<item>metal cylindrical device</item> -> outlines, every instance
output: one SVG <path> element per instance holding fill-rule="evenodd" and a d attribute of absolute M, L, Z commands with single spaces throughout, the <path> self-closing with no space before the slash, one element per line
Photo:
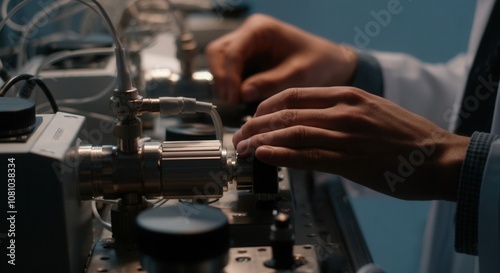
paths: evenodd
<path fill-rule="evenodd" d="M 234 168 L 233 175 L 237 181 L 237 189 L 240 190 L 253 190 L 253 161 L 249 159 L 237 158 Z"/>
<path fill-rule="evenodd" d="M 222 196 L 224 191 L 227 187 L 227 183 L 229 176 L 226 150 L 222 146 L 221 142 L 217 140 L 205 140 L 201 141 L 179 141 L 163 142 L 162 146 L 161 167 L 161 176 L 163 195 L 168 198 L 218 198 Z"/>
<path fill-rule="evenodd" d="M 115 190 L 113 186 L 113 175 L 115 168 L 114 162 L 117 155 L 117 147 L 109 145 L 101 146 L 83 145 L 79 147 L 78 153 L 80 158 L 79 174 L 80 184 L 80 197 L 84 200 L 89 200 L 93 198 L 102 198 L 102 197 L 114 194 Z"/>
<path fill-rule="evenodd" d="M 146 142 L 142 147 L 141 151 L 142 159 L 142 180 L 145 197 L 155 197 L 162 194 L 161 177 L 161 168 L 162 144 L 161 142 Z"/>
<path fill-rule="evenodd" d="M 87 200 L 94 198 L 108 198 L 112 199 L 119 198 L 126 194 L 135 193 L 149 197 L 156 197 L 160 196 L 171 199 L 197 199 L 220 198 L 227 189 L 227 182 L 233 178 L 234 165 L 220 141 L 215 140 L 195 141 L 147 142 L 139 150 L 138 155 L 128 154 L 121 154 L 117 146 L 99 146 L 83 145 L 79 148 L 80 164 L 80 195 L 82 199 Z"/>

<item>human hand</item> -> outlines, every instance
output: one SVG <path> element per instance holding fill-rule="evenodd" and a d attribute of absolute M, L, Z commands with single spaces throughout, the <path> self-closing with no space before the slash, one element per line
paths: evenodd
<path fill-rule="evenodd" d="M 324 39 L 305 32 L 293 26 L 264 15 L 253 15 L 246 20 L 240 28 L 214 41 L 208 45 L 206 51 L 210 69 L 214 76 L 214 84 L 222 98 L 234 104 L 240 101 L 249 102 L 261 100 L 289 87 L 316 86 L 348 85 L 352 78 L 357 60 L 355 52 L 349 47 L 341 46 Z M 245 78 L 246 74 L 254 74 Z"/>
<path fill-rule="evenodd" d="M 326 88 L 304 88 L 288 89 L 273 96 L 260 104 L 253 119 L 244 124 L 241 129 L 234 134 L 233 141 L 240 157 L 254 156 L 263 162 L 273 165 L 302 169 L 308 169 L 338 174 L 380 192 L 403 199 L 436 199 L 455 200 L 461 167 L 468 146 L 469 138 L 447 132 L 431 122 L 385 99 L 352 87 L 330 87 Z"/>

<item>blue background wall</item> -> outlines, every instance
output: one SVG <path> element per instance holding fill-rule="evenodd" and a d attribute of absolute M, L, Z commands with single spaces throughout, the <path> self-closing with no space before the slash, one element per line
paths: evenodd
<path fill-rule="evenodd" d="M 475 1 L 464 1 L 442 0 L 438 1 L 424 0 L 383 0 L 379 1 L 365 0 L 246 0 L 254 12 L 265 13 L 298 26 L 306 30 L 335 41 L 353 45 L 356 32 L 353 29 L 358 26 L 362 31 L 368 23 L 375 20 L 371 12 L 386 10 L 389 3 L 394 1 L 399 3 L 401 10 L 398 14 L 393 14 L 390 21 L 386 27 L 382 27 L 378 35 L 372 38 L 368 47 L 373 49 L 408 52 L 424 60 L 433 62 L 446 61 L 457 53 L 466 49 L 475 5 Z"/>

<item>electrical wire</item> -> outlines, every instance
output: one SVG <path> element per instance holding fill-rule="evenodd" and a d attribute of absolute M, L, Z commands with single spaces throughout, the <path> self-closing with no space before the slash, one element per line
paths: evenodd
<path fill-rule="evenodd" d="M 7 13 L 7 9 L 8 5 L 10 2 L 10 0 L 3 0 L 1 10 L 2 15 L 3 19 L 0 23 L 0 30 L 2 29 L 5 24 L 7 24 L 10 28 L 14 30 L 21 31 L 23 30 L 23 26 L 15 23 L 10 20 L 13 15 L 24 6 L 30 2 L 30 0 L 25 0 L 16 5 L 9 13 Z"/>
<path fill-rule="evenodd" d="M 91 207 L 93 215 L 99 222 L 103 227 L 109 231 L 112 231 L 112 227 L 110 223 L 105 221 L 101 216 L 98 211 L 97 209 L 96 202 L 97 201 L 93 200 L 91 202 Z"/>
<path fill-rule="evenodd" d="M 68 0 L 63 0 L 65 1 L 55 2 L 50 6 L 39 12 L 34 15 L 32 20 L 27 23 L 19 39 L 17 47 L 18 49 L 17 64 L 15 65 L 19 68 L 24 64 L 26 57 L 26 52 L 24 49 L 29 36 L 33 28 L 37 26 L 39 22 L 46 19 L 46 15 L 58 9 L 67 4 L 73 3 Z M 98 9 L 89 3 L 82 0 L 76 0 L 87 7 L 79 6 L 68 12 L 66 12 L 53 18 L 53 20 L 59 20 L 66 17 L 79 12 L 84 9 L 89 8 L 93 11 L 99 15 L 100 13 Z"/>
<path fill-rule="evenodd" d="M 44 93 L 50 103 L 52 108 L 54 112 L 58 112 L 58 107 L 49 89 L 42 80 L 41 80 L 37 78 L 32 75 L 26 74 L 21 74 L 13 77 L 6 82 L 0 89 L 0 97 L 2 97 L 17 83 L 21 81 L 34 81 L 40 88 Z"/>
<path fill-rule="evenodd" d="M 2 60 L 0 60 L 0 78 L 5 82 L 9 80 L 12 77 L 8 70 L 5 67 Z"/>
<path fill-rule="evenodd" d="M 126 52 L 120 40 L 116 29 L 113 24 L 109 15 L 100 3 L 96 0 L 90 0 L 95 4 L 97 8 L 100 12 L 99 13 L 106 24 L 105 24 L 109 31 L 112 36 L 115 46 L 115 52 L 117 67 L 118 88 L 119 92 L 129 90 L 133 88 L 132 82 L 132 78 L 128 69 L 126 59 Z M 77 1 L 90 7 L 91 5 L 83 0 L 77 0 Z"/>
<path fill-rule="evenodd" d="M 94 48 L 90 49 L 84 49 L 71 51 L 67 51 L 57 52 L 48 56 L 43 60 L 41 64 L 37 69 L 35 76 L 36 76 L 46 67 L 52 64 L 65 59 L 70 58 L 83 56 L 90 55 L 103 55 L 110 54 L 114 53 L 114 49 L 110 48 Z"/>
<path fill-rule="evenodd" d="M 83 6 L 80 5 L 75 2 L 75 5 L 72 10 L 66 11 L 65 11 L 61 14 L 56 15 L 56 16 L 51 19 L 51 22 L 57 21 L 73 15 L 83 11 L 87 10 L 87 7 Z"/>
<path fill-rule="evenodd" d="M 36 72 L 35 76 L 38 76 L 42 69 L 49 65 L 67 58 L 83 56 L 88 55 L 101 55 L 110 54 L 114 53 L 114 49 L 110 48 L 96 48 L 92 49 L 85 49 L 79 50 L 58 52 L 51 55 L 46 58 L 38 68 Z M 109 94 L 110 90 L 116 85 L 117 79 L 113 77 L 113 80 L 100 91 L 96 94 L 89 97 L 74 99 L 66 99 L 56 100 L 58 105 L 68 105 L 81 104 L 93 102 L 98 100 Z M 38 106 L 39 112 L 44 112 L 48 104 L 44 103 Z M 93 116 L 96 118 L 105 120 L 109 120 L 110 116 L 103 115 L 103 117 L 99 117 Z M 83 112 L 85 117 L 90 115 L 85 114 L 88 112 Z"/>
<path fill-rule="evenodd" d="M 34 77 L 33 76 L 28 74 L 20 74 L 22 75 L 17 75 L 13 77 L 12 77 L 6 82 L 4 84 L 0 89 L 0 97 L 1 97 L 5 96 L 8 91 L 17 83 L 21 81 L 25 81 L 30 79 Z"/>
<path fill-rule="evenodd" d="M 96 94 L 89 97 L 81 98 L 72 98 L 56 100 L 57 105 L 81 105 L 81 104 L 93 102 L 103 98 L 103 96 L 109 96 L 110 89 L 111 90 L 112 90 L 116 83 L 116 78 L 112 78 L 114 79 L 105 87 L 99 92 Z M 40 112 L 44 112 L 46 107 L 48 106 L 48 103 L 43 103 L 38 106 Z M 88 116 L 86 113 L 91 113 L 89 112 L 84 112 L 82 111 L 81 115 Z M 59 108 L 61 109 L 64 107 L 60 106 Z M 104 115 L 108 118 L 110 116 Z M 109 119 L 105 119 L 103 120 L 107 120 Z M 104 118 L 99 118 L 102 119 Z"/>
<path fill-rule="evenodd" d="M 176 11 L 176 7 L 172 3 L 170 0 L 164 0 L 168 5 L 171 10 L 172 16 L 174 19 L 175 23 L 177 26 L 179 30 L 180 35 L 182 35 L 186 33 L 186 27 L 182 19 L 181 19 Z"/>
<path fill-rule="evenodd" d="M 95 7 L 91 5 L 91 4 L 84 0 L 76 0 L 79 2 L 89 7 L 90 8 L 99 15 L 101 16 L 101 18 L 104 22 L 105 27 L 107 28 L 110 33 L 112 37 L 116 47 L 122 49 L 123 47 L 121 41 L 117 38 L 119 37 L 117 32 L 109 16 L 109 15 L 100 3 L 96 0 L 90 0 L 95 6 Z"/>
<path fill-rule="evenodd" d="M 169 116 L 182 114 L 205 113 L 209 115 L 213 121 L 216 135 L 216 137 L 223 145 L 223 138 L 224 128 L 220 116 L 216 110 L 216 106 L 211 103 L 207 102 L 195 101 L 197 100 L 193 98 L 181 97 L 160 97 L 158 101 L 159 105 L 159 111 L 160 115 L 164 117 Z"/>
<path fill-rule="evenodd" d="M 51 105 L 53 112 L 55 113 L 59 111 L 58 108 L 57 104 L 49 89 L 43 81 L 37 78 L 33 78 L 33 79 L 41 89 L 44 93 Z"/>
<path fill-rule="evenodd" d="M 38 25 L 40 21 L 48 19 L 46 17 L 47 13 L 48 14 L 71 2 L 68 0 L 61 0 L 53 3 L 49 6 L 38 12 L 33 16 L 32 20 L 27 23 L 23 29 L 17 45 L 18 53 L 16 65 L 17 68 L 20 69 L 24 63 L 25 59 L 26 59 L 25 54 L 24 48 L 29 35 L 34 27 Z"/>
<path fill-rule="evenodd" d="M 221 144 L 223 144 L 223 135 L 224 129 L 223 124 L 219 115 L 217 111 L 215 106 L 213 106 L 208 114 L 209 114 L 214 124 L 215 131 L 217 139 L 221 141 Z"/>
<path fill-rule="evenodd" d="M 40 22 L 40 21 L 48 19 L 46 17 L 42 16 L 34 16 L 32 20 L 26 24 L 26 28 L 19 40 L 18 45 L 18 51 L 22 51 L 23 56 L 22 58 L 24 62 L 24 51 L 23 49 L 25 45 L 29 35 L 34 27 Z M 68 11 L 65 10 L 62 14 L 59 14 L 49 20 L 51 21 L 49 22 L 53 23 L 78 13 L 82 11 L 87 10 L 87 7 L 78 4 L 77 2 L 73 3 L 78 5 L 74 7 L 74 8 Z M 62 2 L 62 5 L 66 4 L 70 4 L 72 2 Z M 21 43 L 22 40 L 22 46 L 19 46 Z M 44 15 L 47 13 L 43 11 Z"/>

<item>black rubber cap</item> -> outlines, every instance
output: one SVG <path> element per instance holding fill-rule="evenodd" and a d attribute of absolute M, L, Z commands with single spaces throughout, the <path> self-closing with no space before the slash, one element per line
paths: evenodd
<path fill-rule="evenodd" d="M 228 252 L 230 239 L 228 222 L 226 216 L 218 209 L 213 207 L 202 205 L 179 204 L 178 206 L 148 209 L 141 213 L 137 218 L 137 233 L 138 247 L 141 253 L 149 256 L 162 262 L 182 263 L 200 261 L 220 256 Z"/>
<path fill-rule="evenodd" d="M 279 187 L 278 170 L 276 166 L 272 166 L 262 162 L 254 158 L 253 165 L 253 176 L 254 174 L 253 191 L 255 193 L 266 193 L 275 194 L 279 192 Z"/>
<path fill-rule="evenodd" d="M 20 98 L 4 97 L 0 97 L 0 135 L 4 137 L 7 136 L 14 136 L 27 133 L 32 130 L 36 122 L 36 114 L 35 103 L 29 100 Z"/>

